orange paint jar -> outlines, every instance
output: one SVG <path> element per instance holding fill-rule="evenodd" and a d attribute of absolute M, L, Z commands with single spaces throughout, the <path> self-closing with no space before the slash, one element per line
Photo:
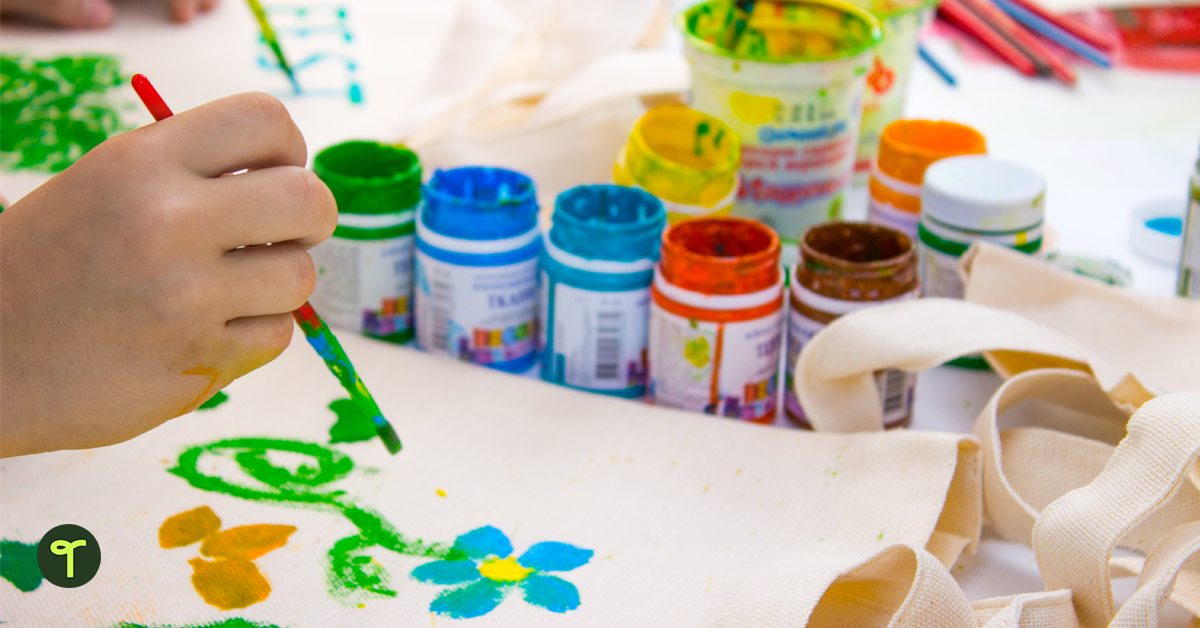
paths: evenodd
<path fill-rule="evenodd" d="M 653 281 L 648 351 L 649 374 L 648 399 L 651 403 L 747 421 L 770 423 L 775 417 L 779 355 L 782 337 L 784 275 L 779 267 L 780 243 L 778 235 L 761 222 L 738 218 L 703 218 L 671 225 L 664 234 L 661 255 Z"/>
<path fill-rule="evenodd" d="M 985 137 L 973 128 L 953 122 L 921 120 L 898 120 L 886 126 L 881 135 L 879 152 L 871 167 L 869 211 L 868 221 L 901 231 L 915 240 L 919 221 L 921 188 L 926 170 L 935 161 L 954 156 L 986 153 Z"/>

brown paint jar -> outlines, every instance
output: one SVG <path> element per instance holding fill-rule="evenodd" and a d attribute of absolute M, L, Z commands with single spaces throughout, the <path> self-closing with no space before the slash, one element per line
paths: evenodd
<path fill-rule="evenodd" d="M 876 224 L 840 221 L 820 224 L 808 229 L 800 239 L 801 258 L 792 273 L 788 327 L 785 399 L 785 412 L 790 419 L 803 428 L 811 429 L 793 388 L 796 360 L 803 347 L 813 336 L 839 316 L 868 307 L 917 298 L 919 294 L 918 258 L 913 240 L 902 232 Z M 885 369 L 875 373 L 883 408 L 884 424 L 888 429 L 910 425 L 916 375 L 897 369 Z"/>

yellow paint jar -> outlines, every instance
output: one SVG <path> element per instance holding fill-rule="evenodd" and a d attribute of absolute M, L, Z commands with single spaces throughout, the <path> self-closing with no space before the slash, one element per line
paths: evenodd
<path fill-rule="evenodd" d="M 636 124 L 625 147 L 619 152 L 614 169 L 614 179 L 617 184 L 642 188 L 662 201 L 670 224 L 694 218 L 730 215 L 738 192 L 738 172 L 741 162 L 741 143 L 736 134 L 721 120 L 682 105 L 671 104 L 655 107 L 646 113 Z"/>

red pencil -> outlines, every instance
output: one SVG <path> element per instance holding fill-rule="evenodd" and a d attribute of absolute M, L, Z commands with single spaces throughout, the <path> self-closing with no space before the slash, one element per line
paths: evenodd
<path fill-rule="evenodd" d="M 1117 44 L 1110 36 L 1094 29 L 1071 18 L 1050 11 L 1031 0 L 1011 0 L 1016 3 L 1075 36 L 1094 46 L 1107 50 L 1110 50 Z"/>
<path fill-rule="evenodd" d="M 145 76 L 141 74 L 135 74 L 131 80 L 131 85 L 137 94 L 156 121 L 160 121 L 173 115 L 173 113 Z"/>
<path fill-rule="evenodd" d="M 986 22 L 1009 39 L 1038 65 L 1042 65 L 1067 85 L 1073 85 L 1076 80 L 1076 74 L 1073 68 L 1060 56 L 1045 45 L 1031 33 L 988 0 L 962 0 L 968 8 L 973 10 Z"/>
<path fill-rule="evenodd" d="M 958 0 L 942 0 L 938 10 L 940 16 L 957 25 L 965 31 L 978 39 L 1017 70 L 1028 76 L 1036 76 L 1036 68 L 1032 60 L 986 23 Z"/>

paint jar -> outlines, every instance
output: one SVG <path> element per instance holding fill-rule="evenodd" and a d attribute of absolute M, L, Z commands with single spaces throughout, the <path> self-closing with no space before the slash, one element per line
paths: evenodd
<path fill-rule="evenodd" d="M 734 0 L 709 0 L 685 10 L 679 18 L 685 41 L 685 52 L 692 67 L 691 106 L 725 121 L 742 140 L 741 188 L 732 214 L 758 219 L 775 229 L 785 241 L 795 241 L 808 226 L 840 217 L 846 189 L 853 171 L 862 116 L 862 103 L 867 74 L 883 34 L 878 20 L 865 10 L 838 0 L 761 0 L 754 5 L 747 28 L 730 49 L 725 42 Z"/>
<path fill-rule="evenodd" d="M 919 294 L 918 261 L 914 241 L 904 233 L 884 226 L 854 222 L 831 222 L 810 228 L 803 236 L 800 244 L 801 259 L 791 273 L 785 385 L 785 412 L 792 421 L 803 428 L 811 429 L 793 388 L 797 357 L 813 336 L 838 317 L 864 308 L 917 298 Z M 897 369 L 884 369 L 874 373 L 882 402 L 884 424 L 888 429 L 910 425 L 916 374 Z"/>
<path fill-rule="evenodd" d="M 436 171 L 424 190 L 425 200 L 417 219 L 416 292 L 417 339 L 420 349 L 509 372 L 524 372 L 536 364 L 536 332 L 538 309 L 537 270 L 541 239 L 536 223 L 538 208 L 533 181 L 527 175 L 505 169 L 485 167 L 466 167 Z"/>
<path fill-rule="evenodd" d="M 1182 252 L 1179 270 L 1177 291 L 1180 296 L 1200 299 L 1200 162 L 1198 162 L 1191 180 L 1189 205 L 1184 223 Z"/>
<path fill-rule="evenodd" d="M 900 118 L 903 110 L 911 70 L 917 55 L 918 34 L 932 21 L 937 3 L 929 0 L 851 0 L 856 4 L 869 11 L 881 21 L 883 36 L 866 79 L 867 86 L 864 93 L 863 118 L 858 144 L 855 168 L 855 185 L 865 185 L 870 174 L 871 165 L 880 148 L 881 134 L 888 125 Z M 915 238 L 915 225 L 911 235 Z"/>
<path fill-rule="evenodd" d="M 560 194 L 556 200 L 552 226 L 544 236 L 541 258 L 541 310 L 540 325 L 542 356 L 541 376 L 544 380 L 583 390 L 627 398 L 641 397 L 645 392 L 647 365 L 647 339 L 653 269 L 658 257 L 666 215 L 661 201 L 643 190 L 613 185 L 578 186 Z"/>
<path fill-rule="evenodd" d="M 926 170 L 922 188 L 920 221 L 918 226 L 919 270 L 923 296 L 932 297 L 963 298 L 964 288 L 959 269 L 959 259 L 974 241 L 987 241 L 1028 253 L 1038 253 L 1043 241 L 1045 180 L 1039 173 L 1019 164 L 979 155 L 955 156 L 936 162 Z M 950 361 L 951 365 L 974 369 L 990 368 L 981 356 L 973 354 Z"/>
<path fill-rule="evenodd" d="M 703 218 L 671 225 L 663 235 L 661 259 L 655 270 L 650 319 L 648 400 L 655 404 L 759 423 L 770 423 L 775 416 L 782 329 L 784 275 L 779 266 L 780 244 L 777 234 L 760 222 L 739 218 Z"/>
<path fill-rule="evenodd" d="M 985 139 L 979 132 L 969 127 L 952 122 L 921 120 L 896 120 L 883 129 L 879 144 L 878 158 L 872 165 L 869 186 L 869 221 L 896 229 L 916 240 L 918 234 L 921 200 L 921 186 L 927 168 L 938 160 L 958 155 L 981 154 L 986 151 Z"/>
<path fill-rule="evenodd" d="M 412 297 L 413 293 L 414 216 L 421 199 L 421 163 L 413 152 L 403 148 L 365 141 L 352 141 L 325 148 L 314 157 L 313 170 L 332 192 L 338 206 L 338 224 L 331 238 L 310 250 L 318 275 L 310 302 L 330 325 L 393 342 L 406 342 L 413 337 Z"/>
<path fill-rule="evenodd" d="M 614 169 L 614 179 L 619 185 L 640 187 L 659 198 L 665 208 L 668 221 L 673 224 L 682 220 L 707 216 L 728 216 L 732 210 L 738 190 L 738 170 L 741 163 L 741 142 L 737 135 L 721 120 L 682 105 L 670 104 L 656 107 L 647 112 L 636 124 L 625 147 L 619 153 Z"/>

